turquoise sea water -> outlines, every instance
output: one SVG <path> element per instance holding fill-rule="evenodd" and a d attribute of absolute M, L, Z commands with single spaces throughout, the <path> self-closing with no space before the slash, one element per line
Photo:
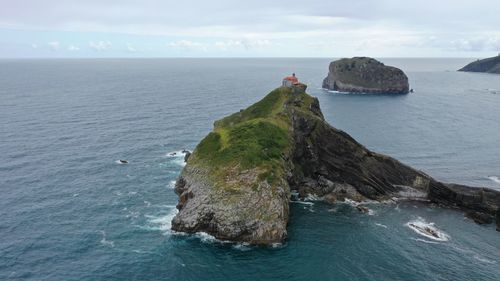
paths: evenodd
<path fill-rule="evenodd" d="M 177 200 L 172 187 L 183 165 L 181 157 L 168 156 L 170 152 L 194 148 L 198 141 L 211 130 L 213 121 L 256 102 L 281 83 L 281 78 L 293 72 L 309 86 L 308 92 L 319 98 L 325 118 L 334 126 L 344 130 L 370 149 L 393 156 L 441 180 L 500 189 L 500 75 L 454 72 L 470 59 L 381 59 L 385 63 L 404 68 L 416 93 L 402 96 L 349 95 L 326 92 L 320 89 L 330 59 L 205 59 L 109 60 L 1 60 L 0 66 L 0 280 L 364 280 L 500 280 L 500 234 L 493 225 L 479 226 L 464 217 L 461 212 L 413 202 L 369 205 L 372 214 L 362 214 L 349 204 L 328 205 L 320 202 L 292 203 L 289 238 L 284 244 L 266 248 L 219 242 L 204 234 L 191 236 L 172 234 L 169 229 Z M 420 235 L 408 226 L 408 222 L 432 225 L 448 237 L 443 241 L 436 241 Z M 129 160 L 128 166 L 115 163 L 120 159 Z"/>

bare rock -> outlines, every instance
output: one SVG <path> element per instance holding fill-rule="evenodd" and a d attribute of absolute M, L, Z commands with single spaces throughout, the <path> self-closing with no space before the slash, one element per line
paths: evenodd
<path fill-rule="evenodd" d="M 329 63 L 329 72 L 323 83 L 323 89 L 339 91 L 343 92 L 360 93 L 391 94 L 405 94 L 409 92 L 409 87 L 408 78 L 403 71 L 395 67 L 387 66 L 380 62 L 372 58 L 364 57 L 355 57 L 350 59 L 346 58 Z"/>

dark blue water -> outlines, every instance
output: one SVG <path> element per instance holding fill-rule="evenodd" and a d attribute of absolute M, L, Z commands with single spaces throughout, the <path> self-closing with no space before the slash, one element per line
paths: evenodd
<path fill-rule="evenodd" d="M 454 72 L 470 60 L 464 59 L 382 59 L 385 63 L 402 67 L 407 73 L 415 93 L 403 96 L 346 95 L 329 93 L 319 89 L 330 59 L 183 59 L 139 60 L 0 60 L 0 280 L 7 280 L 388 280 L 500 280 L 500 234 L 491 226 L 479 226 L 464 218 L 462 213 L 416 203 L 371 204 L 372 215 L 361 214 L 349 204 L 328 205 L 318 202 L 292 205 L 289 239 L 283 246 L 260 248 L 218 242 L 205 235 L 173 235 L 169 230 L 177 199 L 171 187 L 182 168 L 182 158 L 168 156 L 168 152 L 194 148 L 200 139 L 210 131 L 214 120 L 252 104 L 280 84 L 282 77 L 292 72 L 309 85 L 308 92 L 319 98 L 324 115 L 331 124 L 346 131 L 370 149 L 389 154 L 442 180 L 499 189 L 500 171 L 500 76 Z M 448 236 L 447 241 L 434 241 L 415 232 L 406 225 L 410 221 L 432 224 Z M 128 159 L 129 165 L 116 164 L 117 159 Z"/>

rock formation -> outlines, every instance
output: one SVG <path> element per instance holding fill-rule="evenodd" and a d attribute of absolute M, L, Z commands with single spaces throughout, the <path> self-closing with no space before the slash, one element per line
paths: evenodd
<path fill-rule="evenodd" d="M 405 94 L 409 92 L 409 87 L 408 78 L 403 71 L 395 67 L 387 66 L 380 62 L 372 58 L 364 57 L 355 57 L 350 59 L 345 58 L 330 63 L 328 76 L 323 81 L 323 89 L 345 92 L 358 93 L 393 94 Z"/>
<path fill-rule="evenodd" d="M 459 71 L 470 72 L 482 72 L 489 73 L 500 74 L 500 53 L 499 55 L 495 57 L 478 60 L 467 65 L 459 70 Z"/>
<path fill-rule="evenodd" d="M 366 199 L 383 200 L 395 197 L 402 198 L 428 199 L 440 205 L 458 207 L 473 213 L 484 221 L 497 216 L 500 203 L 500 193 L 486 188 L 472 188 L 459 185 L 440 183 L 429 176 L 390 157 L 370 151 L 344 132 L 329 125 L 324 119 L 317 99 L 305 94 L 305 87 L 279 87 L 254 105 L 215 122 L 213 131 L 200 142 L 189 158 L 176 184 L 175 190 L 179 197 L 178 213 L 172 222 L 172 230 L 191 233 L 202 231 L 224 240 L 247 242 L 254 244 L 269 244 L 283 241 L 287 235 L 286 228 L 289 216 L 289 202 L 292 191 L 302 198 L 312 194 L 331 202 L 347 199 L 361 201 Z"/>
<path fill-rule="evenodd" d="M 500 207 L 497 208 L 496 219 L 496 230 L 499 231 L 500 231 Z"/>

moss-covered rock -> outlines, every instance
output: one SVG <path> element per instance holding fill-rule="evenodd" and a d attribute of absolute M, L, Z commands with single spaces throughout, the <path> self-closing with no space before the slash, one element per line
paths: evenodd
<path fill-rule="evenodd" d="M 303 198 L 313 194 L 330 202 L 348 199 L 359 201 L 367 199 L 382 200 L 394 197 L 422 199 L 422 196 L 439 204 L 477 211 L 476 216 L 491 217 L 495 215 L 500 204 L 500 193 L 495 191 L 440 183 L 422 172 L 411 168 L 390 157 L 369 151 L 347 134 L 330 126 L 324 119 L 317 100 L 304 92 L 305 87 L 280 87 L 270 93 L 260 101 L 246 109 L 215 122 L 213 131 L 200 142 L 189 158 L 176 184 L 175 191 L 179 196 L 178 213 L 172 222 L 173 230 L 191 233 L 201 231 L 209 233 L 220 239 L 261 244 L 269 244 L 283 241 L 287 235 L 286 228 L 289 216 L 289 202 L 292 189 Z"/>
<path fill-rule="evenodd" d="M 341 59 L 330 63 L 329 68 L 329 72 L 323 83 L 323 88 L 336 91 L 358 93 L 402 94 L 409 93 L 409 87 L 408 78 L 403 71 L 395 67 L 387 66 L 380 62 L 372 58 L 364 57 L 354 57 Z"/>

